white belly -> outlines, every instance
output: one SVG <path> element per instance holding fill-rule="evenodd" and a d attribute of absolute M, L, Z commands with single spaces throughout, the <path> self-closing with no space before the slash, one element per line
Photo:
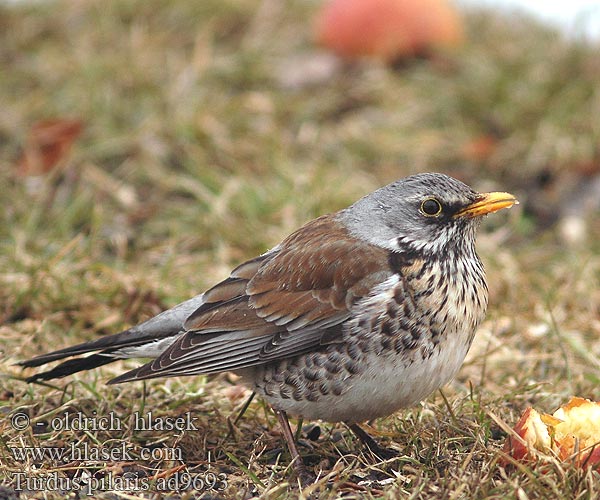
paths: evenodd
<path fill-rule="evenodd" d="M 457 373 L 466 355 L 469 346 L 464 343 L 458 345 L 450 343 L 437 350 L 428 358 L 423 359 L 420 355 L 409 365 L 401 364 L 397 356 L 390 355 L 374 356 L 369 360 L 368 366 L 362 373 L 352 376 L 350 382 L 341 395 L 320 396 L 319 401 L 313 402 L 304 400 L 284 399 L 277 398 L 268 402 L 290 414 L 309 419 L 319 419 L 327 421 L 361 422 L 389 415 L 401 408 L 409 407 L 419 402 L 451 380 Z"/>

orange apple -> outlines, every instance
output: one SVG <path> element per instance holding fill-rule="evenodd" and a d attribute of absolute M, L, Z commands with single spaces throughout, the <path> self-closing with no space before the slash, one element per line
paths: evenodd
<path fill-rule="evenodd" d="M 318 43 L 345 58 L 353 58 L 367 56 L 379 58 L 387 62 L 396 62 L 403 58 L 426 54 L 432 49 L 458 45 L 463 39 L 463 25 L 457 12 L 446 0 L 329 0 L 319 13 L 316 20 L 316 36 Z"/>

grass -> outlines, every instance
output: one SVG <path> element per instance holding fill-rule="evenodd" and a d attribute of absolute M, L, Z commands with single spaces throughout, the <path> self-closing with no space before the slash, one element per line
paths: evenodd
<path fill-rule="evenodd" d="M 491 218 L 484 226 L 478 248 L 487 268 L 491 294 L 488 316 L 457 379 L 420 405 L 372 423 L 372 433 L 398 456 L 383 462 L 362 449 L 343 425 L 304 422 L 298 445 L 307 462 L 322 478 L 311 492 L 323 498 L 597 498 L 598 473 L 555 463 L 547 470 L 528 463 L 515 469 L 498 465 L 506 434 L 500 422 L 512 426 L 528 405 L 550 413 L 574 394 L 600 400 L 600 256 L 598 215 L 581 209 L 587 239 L 568 247 L 559 228 L 566 201 L 576 195 L 578 182 L 598 171 L 599 117 L 598 47 L 586 40 L 569 40 L 528 18 L 474 10 L 465 14 L 471 41 L 460 51 L 433 62 L 417 62 L 397 72 L 373 62 L 331 68 L 324 79 L 308 71 L 318 54 L 311 42 L 311 20 L 317 2 L 205 2 L 49 2 L 0 5 L 0 163 L 0 341 L 2 367 L 0 381 L 0 477 L 7 488 L 15 487 L 18 477 L 112 480 L 122 482 L 107 498 L 151 497 L 142 485 L 163 491 L 177 478 L 181 499 L 198 494 L 183 488 L 186 480 L 226 479 L 217 492 L 196 482 L 199 492 L 225 498 L 251 497 L 282 498 L 299 494 L 274 416 L 261 401 L 254 401 L 238 424 L 232 423 L 248 392 L 236 385 L 234 375 L 158 380 L 145 384 L 107 386 L 103 383 L 135 362 L 121 362 L 45 386 L 25 384 L 15 362 L 45 351 L 118 331 L 211 286 L 238 263 L 267 249 L 311 217 L 341 208 L 372 189 L 413 172 L 433 170 L 456 175 L 480 189 L 496 188 L 515 192 L 523 202 L 518 210 Z M 82 119 L 86 129 L 67 158 L 35 188 L 16 171 L 31 123 L 52 116 Z M 77 448 L 127 449 L 133 460 L 16 459 L 11 448 L 72 446 Z M 133 414 L 151 411 L 156 419 L 194 416 L 196 431 L 137 431 Z M 66 414 L 93 417 L 114 414 L 121 424 L 120 431 L 55 429 Z M 67 498 L 69 488 L 47 484 L 46 492 L 23 492 L 24 497 Z M 10 417 L 24 410 L 33 424 L 22 431 L 11 428 Z M 149 460 L 140 454 L 159 449 Z"/>

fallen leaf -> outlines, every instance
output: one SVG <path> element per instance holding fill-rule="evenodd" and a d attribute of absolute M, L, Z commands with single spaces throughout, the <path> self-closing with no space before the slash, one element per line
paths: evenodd
<path fill-rule="evenodd" d="M 29 132 L 27 140 L 22 156 L 18 163 L 18 173 L 22 176 L 38 176 L 48 173 L 58 165 L 68 154 L 74 142 L 83 130 L 83 123 L 76 119 L 59 119 L 42 120 L 33 124 Z"/>

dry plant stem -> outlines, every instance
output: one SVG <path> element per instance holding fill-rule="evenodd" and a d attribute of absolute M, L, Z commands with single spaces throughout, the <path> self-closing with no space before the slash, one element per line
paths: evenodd
<path fill-rule="evenodd" d="M 235 427 L 243 416 L 247 410 L 254 398 L 256 394 L 255 392 L 252 392 L 249 397 L 248 397 L 239 411 L 235 419 L 231 422 L 231 416 L 227 417 L 229 430 L 223 441 L 225 442 L 229 439 L 234 435 Z"/>
<path fill-rule="evenodd" d="M 256 395 L 256 392 L 253 391 L 247 399 L 242 407 L 239 412 L 233 423 L 233 425 L 237 425 L 239 421 L 245 413 Z"/>

